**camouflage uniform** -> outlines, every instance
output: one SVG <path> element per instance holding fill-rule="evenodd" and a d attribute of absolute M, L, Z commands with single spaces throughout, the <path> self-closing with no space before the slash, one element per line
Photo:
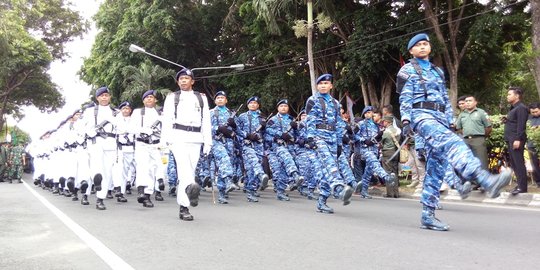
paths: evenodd
<path fill-rule="evenodd" d="M 23 159 L 25 154 L 23 146 L 19 145 L 16 145 L 11 148 L 11 150 L 9 154 L 9 172 L 8 174 L 10 179 L 17 180 L 21 183 L 21 179 L 23 171 Z"/>

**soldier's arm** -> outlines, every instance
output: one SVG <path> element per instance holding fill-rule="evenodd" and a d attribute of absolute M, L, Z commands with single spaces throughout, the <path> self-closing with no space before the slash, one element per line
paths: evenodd
<path fill-rule="evenodd" d="M 403 86 L 400 91 L 399 101 L 400 105 L 400 109 L 401 119 L 402 122 L 408 121 L 409 123 L 411 120 L 411 113 L 413 101 L 414 84 L 418 81 L 418 75 L 407 71 L 406 69 L 407 65 L 402 68 L 398 74 L 398 81 L 402 80 L 404 82 Z"/>
<path fill-rule="evenodd" d="M 317 111 L 316 104 L 313 98 L 309 98 L 306 103 L 306 112 L 307 116 L 306 121 L 306 138 L 310 138 L 314 139 L 315 138 L 316 130 L 316 126 L 315 128 L 317 117 Z"/>

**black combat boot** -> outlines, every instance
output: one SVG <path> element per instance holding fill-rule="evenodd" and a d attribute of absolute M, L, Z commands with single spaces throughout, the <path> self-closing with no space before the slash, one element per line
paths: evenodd
<path fill-rule="evenodd" d="M 293 191 L 299 188 L 302 184 L 304 180 L 304 177 L 299 174 L 298 172 L 294 172 L 293 174 L 294 182 L 292 186 L 291 184 L 290 191 Z"/>
<path fill-rule="evenodd" d="M 259 201 L 257 197 L 256 195 L 255 197 L 255 191 L 252 190 L 248 190 L 247 193 L 247 201 L 250 202 L 257 202 Z"/>
<path fill-rule="evenodd" d="M 95 175 L 93 180 L 94 182 L 94 187 L 96 191 L 101 191 L 102 188 L 101 183 L 103 179 L 102 175 L 99 173 Z"/>
<path fill-rule="evenodd" d="M 264 191 L 268 186 L 269 178 L 267 174 L 260 174 L 258 177 L 261 182 L 260 189 L 262 191 Z"/>
<path fill-rule="evenodd" d="M 78 193 L 79 189 L 75 188 L 73 190 L 73 194 L 72 201 L 78 201 Z"/>
<path fill-rule="evenodd" d="M 327 199 L 326 197 L 319 195 L 317 206 L 317 208 L 319 212 L 331 214 L 334 213 L 334 210 L 328 206 L 327 205 L 326 203 Z"/>
<path fill-rule="evenodd" d="M 199 197 L 201 188 L 200 187 L 197 183 L 191 183 L 193 184 L 189 184 L 186 188 L 186 193 L 190 202 L 190 205 L 194 207 L 198 206 Z"/>
<path fill-rule="evenodd" d="M 99 199 L 98 197 L 96 204 L 96 209 L 99 210 L 106 210 L 106 208 L 103 202 L 103 199 Z"/>
<path fill-rule="evenodd" d="M 160 191 L 156 191 L 155 194 L 155 200 L 158 201 L 164 201 L 164 199 Z"/>
<path fill-rule="evenodd" d="M 52 192 L 52 194 L 59 194 L 59 183 L 55 183 L 54 184 L 53 183 L 54 187 Z M 11 178 L 10 181 L 11 183 Z"/>
<path fill-rule="evenodd" d="M 117 198 L 117 202 L 119 202 L 124 203 L 128 201 L 121 192 L 120 194 L 119 192 L 119 196 Z"/>
<path fill-rule="evenodd" d="M 350 204 L 351 200 L 351 197 L 353 193 L 353 188 L 347 185 L 345 185 L 343 189 L 340 193 L 340 198 L 343 202 L 343 205 L 347 205 Z"/>
<path fill-rule="evenodd" d="M 109 199 L 110 199 L 114 198 L 112 194 L 112 192 L 113 191 L 109 190 L 107 192 L 106 198 Z"/>
<path fill-rule="evenodd" d="M 83 194 L 81 201 L 81 204 L 84 205 L 89 205 L 89 203 L 88 198 L 86 194 Z"/>
<path fill-rule="evenodd" d="M 131 195 L 132 194 L 131 189 L 131 182 L 128 181 L 126 185 L 126 193 L 127 195 Z"/>
<path fill-rule="evenodd" d="M 227 192 L 223 190 L 219 190 L 218 193 L 218 203 L 223 204 L 228 204 L 228 200 L 225 197 L 225 192 Z"/>
<path fill-rule="evenodd" d="M 171 186 L 169 187 L 169 191 L 168 195 L 172 197 L 176 197 L 176 186 Z"/>
<path fill-rule="evenodd" d="M 143 186 L 138 186 L 137 188 L 138 194 L 137 201 L 140 203 L 144 203 L 145 197 L 144 191 L 145 187 Z"/>
<path fill-rule="evenodd" d="M 163 179 L 159 179 L 157 180 L 158 182 L 158 187 L 159 191 L 164 191 L 165 189 L 165 185 Z"/>
<path fill-rule="evenodd" d="M 88 190 L 89 185 L 87 181 L 83 180 L 81 183 L 80 190 L 82 194 L 86 194 L 87 188 Z"/>
<path fill-rule="evenodd" d="M 182 220 L 187 221 L 192 221 L 194 219 L 193 217 L 190 213 L 188 207 L 186 207 L 180 206 L 179 214 L 179 218 Z"/>
<path fill-rule="evenodd" d="M 143 202 L 143 206 L 149 208 L 155 207 L 154 206 L 154 205 L 151 200 L 150 198 L 150 194 L 144 194 L 145 200 Z"/>
<path fill-rule="evenodd" d="M 59 182 L 60 189 L 59 190 L 59 195 L 64 195 L 64 192 L 66 180 L 64 177 L 60 177 Z"/>
<path fill-rule="evenodd" d="M 449 230 L 449 226 L 441 221 L 435 217 L 435 208 L 424 205 L 423 206 L 421 221 L 421 228 L 426 229 L 428 229 L 440 231 L 447 231 Z"/>

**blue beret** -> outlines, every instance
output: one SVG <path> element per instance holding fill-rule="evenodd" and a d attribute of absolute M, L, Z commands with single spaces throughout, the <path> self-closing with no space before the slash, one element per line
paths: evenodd
<path fill-rule="evenodd" d="M 366 106 L 363 110 L 361 116 L 364 117 L 365 113 L 367 113 L 369 111 L 373 111 L 373 107 L 371 106 Z"/>
<path fill-rule="evenodd" d="M 260 101 L 259 97 L 255 96 L 250 97 L 247 101 L 247 105 L 248 104 L 253 101 L 257 102 L 260 106 Z"/>
<path fill-rule="evenodd" d="M 424 33 L 421 33 L 416 35 L 412 38 L 410 40 L 408 43 L 407 48 L 409 51 L 413 46 L 414 48 L 415 44 L 419 42 L 424 40 L 429 41 L 429 37 L 428 35 Z"/>
<path fill-rule="evenodd" d="M 146 91 L 142 96 L 143 101 L 147 96 L 151 95 L 155 97 L 156 97 L 156 93 L 155 90 L 150 90 Z"/>
<path fill-rule="evenodd" d="M 276 106 L 278 106 L 278 107 L 282 104 L 284 104 L 288 105 L 289 104 L 287 99 L 282 99 L 279 101 L 278 102 Z"/>
<path fill-rule="evenodd" d="M 95 97 L 99 97 L 101 95 L 105 93 L 109 93 L 109 91 L 108 87 L 104 86 L 99 88 L 98 88 L 95 93 Z"/>
<path fill-rule="evenodd" d="M 227 97 L 227 95 L 225 91 L 219 91 L 215 94 L 214 98 L 215 100 L 218 96 L 222 96 Z"/>
<path fill-rule="evenodd" d="M 177 82 L 178 80 L 178 78 L 183 75 L 185 75 L 189 76 L 193 79 L 194 78 L 193 73 L 190 69 L 186 68 L 183 68 L 183 69 L 179 71 L 176 75 L 175 79 L 176 79 Z"/>
<path fill-rule="evenodd" d="M 132 108 L 131 104 L 127 101 L 125 101 L 121 103 L 118 107 L 118 109 L 122 109 L 123 107 L 127 106 L 131 108 Z"/>
<path fill-rule="evenodd" d="M 322 75 L 321 75 L 317 78 L 316 83 L 317 84 L 318 84 L 322 81 L 328 81 L 332 82 L 333 76 L 330 74 L 324 74 Z"/>

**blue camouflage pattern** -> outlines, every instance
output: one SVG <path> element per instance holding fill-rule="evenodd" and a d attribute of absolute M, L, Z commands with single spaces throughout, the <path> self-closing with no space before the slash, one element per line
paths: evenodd
<path fill-rule="evenodd" d="M 256 132 L 262 139 L 263 135 L 261 125 L 261 120 L 263 120 L 259 110 L 255 111 L 248 111 L 238 116 L 237 121 L 237 137 L 243 142 L 242 149 L 242 158 L 246 172 L 246 178 L 244 181 L 244 188 L 249 191 L 256 191 L 260 185 L 259 175 L 263 175 L 264 171 L 262 165 L 262 160 L 264 152 L 264 149 L 262 140 L 257 142 L 249 141 L 247 137 L 250 134 Z"/>

